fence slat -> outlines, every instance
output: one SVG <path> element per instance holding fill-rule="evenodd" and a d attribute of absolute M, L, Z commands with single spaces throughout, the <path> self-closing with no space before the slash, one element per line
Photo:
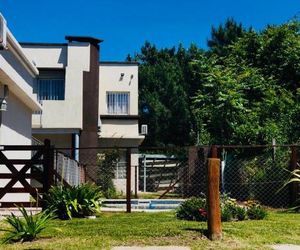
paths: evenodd
<path fill-rule="evenodd" d="M 131 213 L 131 150 L 129 149 L 127 149 L 126 156 L 127 160 L 126 175 L 126 211 L 127 213 Z"/>
<path fill-rule="evenodd" d="M 288 185 L 290 185 L 289 190 L 290 188 L 290 205 L 292 205 L 297 201 L 299 193 L 299 182 L 293 182 Z M 292 146 L 291 149 L 291 157 L 290 170 L 291 172 L 297 169 L 298 153 L 298 147 L 296 146 Z"/>

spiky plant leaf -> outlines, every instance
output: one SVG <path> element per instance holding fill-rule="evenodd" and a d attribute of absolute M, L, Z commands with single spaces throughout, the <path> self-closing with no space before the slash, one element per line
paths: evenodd
<path fill-rule="evenodd" d="M 48 213 L 42 212 L 36 215 L 32 215 L 32 213 L 28 214 L 24 207 L 18 207 L 18 208 L 22 215 L 22 218 L 16 217 L 13 213 L 5 219 L 5 222 L 11 227 L 7 229 L 0 229 L 2 231 L 6 231 L 7 233 L 3 239 L 3 243 L 14 242 L 22 241 L 21 242 L 34 240 L 41 231 L 45 229 L 47 224 L 49 220 L 53 218 L 52 213 Z"/>

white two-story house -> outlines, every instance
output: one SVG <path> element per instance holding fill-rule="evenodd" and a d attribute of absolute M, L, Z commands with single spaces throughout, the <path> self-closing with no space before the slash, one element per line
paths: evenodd
<path fill-rule="evenodd" d="M 139 134 L 138 99 L 138 64 L 133 62 L 99 62 L 99 51 L 101 40 L 89 37 L 66 36 L 67 43 L 20 43 L 26 56 L 32 60 L 40 72 L 34 85 L 33 90 L 42 106 L 42 111 L 36 112 L 32 118 L 32 132 L 34 137 L 42 142 L 47 137 L 56 148 L 83 148 L 82 150 L 66 150 L 77 160 L 88 165 L 95 160 L 84 148 L 127 147 L 132 148 L 131 162 L 133 166 L 138 165 L 137 148 L 145 138 Z M 120 150 L 120 158 L 123 163 L 126 158 L 126 150 Z M 116 183 L 124 183 L 124 174 Z"/>

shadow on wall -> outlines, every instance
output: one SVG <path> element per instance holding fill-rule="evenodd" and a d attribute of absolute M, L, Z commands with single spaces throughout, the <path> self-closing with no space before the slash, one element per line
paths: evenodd
<path fill-rule="evenodd" d="M 10 94 L 7 99 L 8 106 L 7 107 L 7 111 L 3 112 L 0 112 L 0 118 L 1 116 L 0 125 L 2 126 L 4 125 L 12 131 L 14 131 L 14 133 L 22 135 L 23 137 L 31 140 L 31 110 L 24 105 L 14 94 L 10 93 Z M 7 138 L 7 142 L 9 139 L 11 138 Z M 3 139 L 3 134 L 2 137 Z"/>

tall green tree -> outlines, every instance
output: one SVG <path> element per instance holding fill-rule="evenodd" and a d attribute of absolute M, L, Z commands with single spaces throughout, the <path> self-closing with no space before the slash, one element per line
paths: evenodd
<path fill-rule="evenodd" d="M 232 44 L 237 41 L 238 38 L 242 37 L 246 30 L 242 25 L 241 23 L 237 23 L 233 18 L 228 18 L 225 22 L 224 24 L 221 24 L 217 27 L 212 26 L 211 31 L 211 37 L 208 41 L 207 44 L 211 52 L 219 56 L 224 56 L 228 54 L 228 46 Z"/>
<path fill-rule="evenodd" d="M 141 122 L 148 124 L 149 130 L 149 134 L 146 138 L 144 145 L 158 146 L 167 145 L 184 145 L 188 143 L 191 124 L 190 121 L 190 115 L 187 94 L 185 90 L 185 84 L 183 72 L 181 67 L 177 60 L 175 48 L 157 50 L 155 46 L 147 42 L 142 48 L 140 54 L 136 55 L 136 59 L 140 62 L 139 75 L 140 82 L 139 93 Z"/>
<path fill-rule="evenodd" d="M 139 80 L 139 89 L 141 122 L 149 125 L 149 133 L 143 144 L 150 146 L 200 144 L 261 144 L 270 143 L 272 138 L 276 138 L 278 143 L 288 143 L 299 142 L 300 134 L 299 118 L 300 110 L 300 22 L 295 20 L 279 25 L 270 25 L 258 33 L 252 29 L 247 29 L 232 19 L 228 19 L 217 28 L 212 28 L 211 38 L 208 42 L 209 47 L 206 52 L 193 44 L 188 48 L 184 48 L 181 44 L 177 47 L 159 49 L 153 44 L 146 42 L 139 53 L 133 57 L 127 59 L 140 61 Z"/>
<path fill-rule="evenodd" d="M 205 79 L 205 83 L 194 98 L 194 111 L 197 121 L 199 136 L 199 144 L 263 144 L 270 143 L 272 138 L 276 138 L 278 142 L 285 143 L 288 137 L 287 124 L 290 111 L 293 106 L 294 102 L 290 93 L 276 84 L 272 79 L 264 77 L 259 70 L 238 62 L 233 58 L 230 57 L 226 59 L 226 65 L 220 64 L 216 58 L 212 58 L 207 66 L 207 72 L 199 74 L 198 78 Z"/>

